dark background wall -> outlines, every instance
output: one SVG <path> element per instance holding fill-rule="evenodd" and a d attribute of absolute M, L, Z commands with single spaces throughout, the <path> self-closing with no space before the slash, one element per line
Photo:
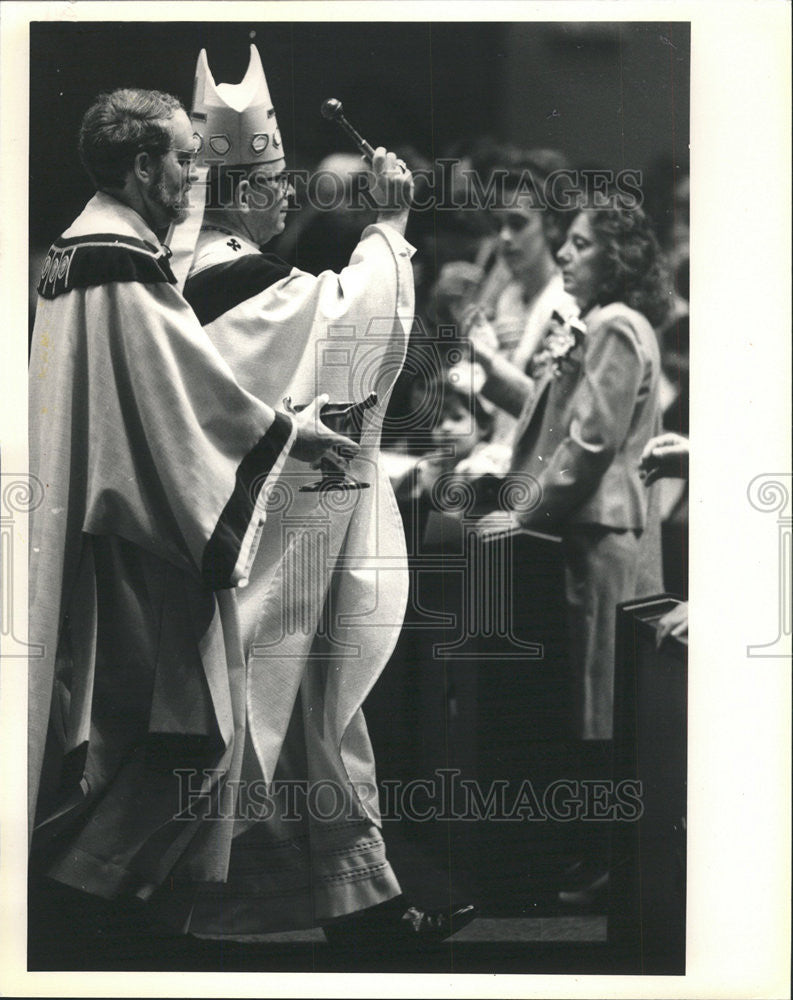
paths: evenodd
<path fill-rule="evenodd" d="M 30 214 L 32 246 L 46 245 L 69 224 L 92 192 L 77 158 L 76 138 L 81 116 L 97 92 L 126 85 L 163 89 L 190 103 L 196 56 L 206 46 L 215 79 L 237 83 L 245 71 L 250 41 L 259 46 L 291 167 L 312 167 L 323 155 L 346 145 L 339 132 L 319 116 L 320 102 L 331 95 L 343 100 L 348 117 L 373 144 L 410 144 L 430 160 L 444 154 L 452 144 L 484 134 L 524 145 L 558 147 L 580 165 L 643 169 L 650 177 L 662 200 L 670 199 L 676 172 L 687 170 L 689 133 L 689 26 L 685 23 L 564 24 L 504 23 L 250 23 L 31 23 L 30 120 Z"/>

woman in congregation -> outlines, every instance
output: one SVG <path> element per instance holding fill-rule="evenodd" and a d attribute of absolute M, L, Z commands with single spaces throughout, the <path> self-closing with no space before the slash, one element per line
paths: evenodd
<path fill-rule="evenodd" d="M 661 321 L 671 301 L 659 248 L 648 219 L 641 209 L 612 198 L 607 207 L 587 207 L 574 217 L 557 257 L 566 291 L 576 300 L 580 315 L 552 325 L 533 361 L 534 388 L 527 399 L 517 427 L 509 476 L 522 478 L 524 502 L 505 514 L 501 511 L 482 520 L 486 531 L 504 523 L 560 535 L 565 573 L 569 667 L 573 683 L 571 734 L 580 753 L 576 769 L 580 777 L 609 777 L 609 753 L 613 730 L 615 620 L 618 603 L 662 592 L 660 527 L 653 489 L 646 489 L 640 477 L 640 461 L 647 442 L 661 431 L 659 347 L 653 327 Z M 595 831 L 590 823 L 587 831 L 580 830 L 579 863 L 573 867 L 562 902 L 587 902 L 608 885 L 607 830 Z"/>
<path fill-rule="evenodd" d="M 662 318 L 671 302 L 656 238 L 643 211 L 613 199 L 607 208 L 585 208 L 573 220 L 557 257 L 566 291 L 575 298 L 581 316 L 552 327 L 534 364 L 535 385 L 520 418 L 510 473 L 532 478 L 525 505 L 511 514 L 512 523 L 561 535 L 563 543 L 571 668 L 576 680 L 575 735 L 584 740 L 610 740 L 612 731 L 615 607 L 620 602 L 662 591 L 659 526 L 651 491 L 644 488 L 639 472 L 642 450 L 661 429 L 659 394 L 660 357 L 654 327 Z"/>

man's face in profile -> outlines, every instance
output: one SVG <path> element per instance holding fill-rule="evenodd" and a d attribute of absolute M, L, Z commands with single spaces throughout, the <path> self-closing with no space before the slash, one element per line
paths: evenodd
<path fill-rule="evenodd" d="M 189 207 L 189 191 L 196 176 L 194 170 L 195 154 L 192 128 L 185 112 L 180 110 L 175 113 L 169 124 L 172 138 L 171 147 L 161 158 L 148 193 L 153 211 L 162 225 L 184 221 Z"/>

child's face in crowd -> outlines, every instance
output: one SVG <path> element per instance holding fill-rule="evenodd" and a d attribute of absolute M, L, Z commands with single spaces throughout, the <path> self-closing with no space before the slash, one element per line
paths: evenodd
<path fill-rule="evenodd" d="M 440 418 L 432 433 L 432 439 L 435 447 L 449 452 L 449 463 L 453 464 L 468 456 L 481 438 L 481 431 L 474 416 L 467 407 L 464 400 L 453 393 L 446 392 Z"/>

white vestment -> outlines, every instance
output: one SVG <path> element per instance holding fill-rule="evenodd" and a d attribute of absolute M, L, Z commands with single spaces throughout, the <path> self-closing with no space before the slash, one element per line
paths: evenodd
<path fill-rule="evenodd" d="M 163 247 L 138 214 L 101 192 L 50 250 L 43 267 L 30 364 L 30 462 L 45 497 L 31 517 L 30 636 L 44 647 L 44 657 L 30 660 L 29 759 L 34 868 L 72 887 L 110 898 L 120 895 L 150 896 L 188 854 L 203 879 L 224 879 L 229 850 L 218 824 L 209 824 L 211 836 L 196 840 L 207 816 L 218 810 L 209 792 L 224 800 L 241 754 L 239 692 L 246 670 L 239 640 L 237 587 L 247 581 L 261 535 L 266 503 L 294 439 L 293 423 L 241 387 L 178 290 Z M 185 809 L 180 792 L 186 770 L 203 797 L 195 810 Z"/>
<path fill-rule="evenodd" d="M 370 486 L 351 492 L 301 492 L 301 487 L 317 482 L 320 473 L 290 459 L 274 492 L 248 587 L 239 597 L 241 639 L 247 660 L 246 713 L 247 738 L 241 776 L 244 783 L 234 829 L 229 878 L 225 884 L 204 889 L 195 902 L 190 927 L 195 933 L 222 934 L 260 931 L 316 922 L 381 902 L 399 892 L 382 843 L 374 763 L 361 705 L 388 660 L 400 632 L 407 596 L 407 571 L 403 525 L 379 453 L 380 428 L 390 392 L 402 365 L 413 311 L 412 248 L 390 227 L 378 224 L 367 229 L 347 268 L 314 276 L 292 269 L 239 238 L 208 229 L 202 233 L 184 292 L 209 336 L 243 387 L 265 401 L 290 396 L 295 404 L 304 404 L 324 392 L 335 402 L 359 401 L 376 391 L 379 403 L 365 414 L 359 453 L 347 475 Z M 301 781 L 309 791 L 299 807 L 257 812 L 245 790 L 273 781 Z"/>

